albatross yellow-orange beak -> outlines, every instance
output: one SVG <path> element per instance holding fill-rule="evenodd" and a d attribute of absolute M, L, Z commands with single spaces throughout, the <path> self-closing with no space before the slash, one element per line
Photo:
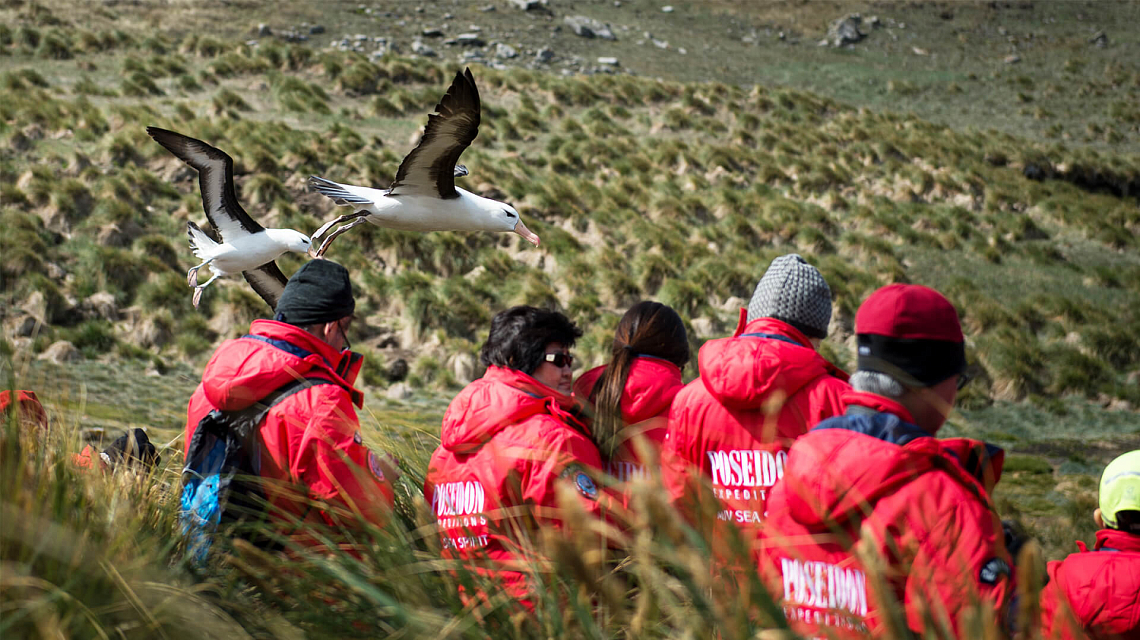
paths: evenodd
<path fill-rule="evenodd" d="M 529 230 L 525 225 L 520 218 L 516 224 L 513 231 L 521 236 L 536 247 L 539 247 L 540 241 L 538 235 Z"/>

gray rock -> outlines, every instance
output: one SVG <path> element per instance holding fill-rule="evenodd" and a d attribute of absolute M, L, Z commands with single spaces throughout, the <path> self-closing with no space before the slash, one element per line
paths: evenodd
<path fill-rule="evenodd" d="M 484 40 L 476 33 L 467 32 L 457 35 L 455 39 L 456 43 L 460 45 L 466 46 L 481 47 L 485 45 Z"/>
<path fill-rule="evenodd" d="M 510 4 L 516 8 L 525 11 L 537 11 L 546 9 L 548 4 L 547 0 L 509 0 Z"/>
<path fill-rule="evenodd" d="M 478 49 L 470 49 L 463 52 L 460 57 L 462 61 L 472 61 L 483 60 L 485 57 L 484 53 Z"/>
<path fill-rule="evenodd" d="M 140 324 L 137 330 L 133 332 L 132 337 L 135 342 L 140 346 L 144 347 L 156 347 L 160 348 L 170 342 L 173 337 L 172 329 L 166 321 L 151 316 L 144 319 Z"/>
<path fill-rule="evenodd" d="M 262 23 L 258 25 L 256 33 L 258 37 L 268 37 L 273 35 L 271 28 L 266 24 Z"/>
<path fill-rule="evenodd" d="M 415 54 L 424 57 L 436 57 L 437 53 L 434 49 L 424 43 L 420 40 L 414 40 L 411 45 L 411 51 Z"/>
<path fill-rule="evenodd" d="M 1098 32 L 1088 40 L 1093 44 L 1099 48 L 1106 48 L 1108 45 L 1108 38 L 1105 32 L 1103 30 Z"/>
<path fill-rule="evenodd" d="M 42 353 L 38 357 L 39 360 L 44 360 L 59 364 L 74 362 L 84 359 L 82 354 L 72 343 L 62 340 L 52 344 Z"/>
<path fill-rule="evenodd" d="M 598 57 L 597 61 L 599 65 L 614 67 L 619 66 L 619 60 L 615 57 Z"/>
<path fill-rule="evenodd" d="M 89 319 L 100 318 L 110 321 L 117 321 L 119 318 L 118 308 L 114 297 L 110 292 L 100 291 L 86 298 L 81 304 L 79 308 L 84 317 Z"/>
<path fill-rule="evenodd" d="M 518 53 L 516 49 L 509 45 L 504 43 L 498 43 L 495 48 L 495 57 L 502 59 L 512 59 L 517 57 Z"/>
<path fill-rule="evenodd" d="M 422 36 L 428 38 L 433 38 L 442 37 L 444 34 L 443 30 L 439 28 L 425 28 L 422 32 Z"/>
<path fill-rule="evenodd" d="M 451 367 L 453 374 L 458 382 L 465 385 L 473 381 L 476 376 L 477 362 L 475 357 L 469 353 L 459 353 L 452 357 Z"/>
<path fill-rule="evenodd" d="M 838 47 L 859 42 L 866 36 L 861 32 L 859 28 L 862 22 L 861 14 L 850 14 L 837 20 L 830 25 L 828 33 L 828 39 L 832 46 Z"/>
<path fill-rule="evenodd" d="M 399 382 L 389 387 L 386 392 L 386 397 L 391 400 L 403 400 L 411 397 L 412 391 L 405 382 Z"/>
<path fill-rule="evenodd" d="M 871 16 L 865 21 L 867 25 L 874 29 L 880 28 L 882 25 L 881 19 L 877 16 Z"/>
<path fill-rule="evenodd" d="M 40 323 L 46 323 L 48 311 L 48 303 L 46 298 L 42 292 L 37 290 L 32 292 L 21 306 L 22 311 L 34 318 Z"/>
<path fill-rule="evenodd" d="M 493 5 L 486 5 L 479 8 L 480 12 L 492 12 L 496 11 L 496 7 Z"/>
<path fill-rule="evenodd" d="M 668 49 L 670 45 L 667 41 L 655 39 L 651 40 L 655 46 L 660 49 Z"/>
<path fill-rule="evenodd" d="M 1021 56 L 1015 53 L 1005 57 L 1002 61 L 1006 64 L 1015 64 L 1021 62 Z"/>
<path fill-rule="evenodd" d="M 549 47 L 544 47 L 535 54 L 535 62 L 544 64 L 548 64 L 554 59 L 555 55 L 553 51 Z"/>
<path fill-rule="evenodd" d="M 670 5 L 667 5 L 660 8 L 663 13 L 671 13 L 674 11 L 674 7 Z"/>
<path fill-rule="evenodd" d="M 326 30 L 324 26 L 320 25 L 313 25 L 309 27 L 309 31 L 310 35 L 316 35 L 325 33 Z"/>
<path fill-rule="evenodd" d="M 564 23 L 570 27 L 576 35 L 588 38 L 598 38 L 608 40 L 617 40 L 609 26 L 609 25 L 585 16 L 577 15 L 579 16 L 565 16 Z"/>

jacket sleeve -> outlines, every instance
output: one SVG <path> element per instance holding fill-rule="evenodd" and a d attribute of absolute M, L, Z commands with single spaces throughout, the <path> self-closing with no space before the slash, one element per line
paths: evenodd
<path fill-rule="evenodd" d="M 844 414 L 846 410 L 846 405 L 840 397 L 851 389 L 848 383 L 836 377 L 828 375 L 818 379 L 812 386 L 808 395 L 808 401 L 807 430 L 826 419 Z"/>
<path fill-rule="evenodd" d="M 693 435 L 689 428 L 689 412 L 683 404 L 675 401 L 670 410 L 666 432 L 661 451 L 661 468 L 662 480 L 669 502 L 682 510 L 686 500 L 692 498 L 700 471 L 693 457 Z"/>
<path fill-rule="evenodd" d="M 933 612 L 943 610 L 953 626 L 956 638 L 962 634 L 959 627 L 961 615 L 976 604 L 992 610 L 999 624 L 1007 628 L 1007 612 L 1014 593 L 1010 557 L 1004 546 L 1003 533 L 997 517 L 985 504 L 964 493 L 959 496 L 946 496 L 953 506 L 943 512 L 941 517 L 921 528 L 915 556 L 904 587 L 908 626 L 918 632 L 924 629 L 924 609 Z M 919 602 L 925 603 L 925 607 L 918 606 Z"/>
<path fill-rule="evenodd" d="M 359 432 L 359 424 L 347 394 L 342 393 L 335 396 L 323 394 L 315 401 L 309 422 L 302 437 L 298 456 L 290 472 L 308 487 L 311 497 L 358 510 L 367 521 L 377 526 L 384 526 L 393 503 L 393 490 L 375 454 L 363 444 Z M 336 519 L 326 512 L 325 516 L 331 523 Z"/>
<path fill-rule="evenodd" d="M 595 445 L 584 436 L 560 424 L 544 430 L 546 437 L 539 437 L 529 470 L 523 479 L 523 500 L 535 505 L 535 518 L 539 524 L 564 529 L 567 524 L 562 518 L 559 507 L 557 484 L 564 483 L 575 491 L 579 499 L 579 504 L 588 515 L 599 516 L 611 502 L 611 495 L 596 482 L 603 472 L 600 456 Z M 539 419 L 555 422 L 553 418 L 543 417 Z"/>
<path fill-rule="evenodd" d="M 1063 561 L 1050 561 L 1047 566 L 1049 580 L 1042 591 L 1040 597 L 1041 623 L 1041 636 L 1047 640 L 1077 640 L 1082 636 L 1080 623 L 1072 610 L 1059 575 L 1063 566 Z"/>

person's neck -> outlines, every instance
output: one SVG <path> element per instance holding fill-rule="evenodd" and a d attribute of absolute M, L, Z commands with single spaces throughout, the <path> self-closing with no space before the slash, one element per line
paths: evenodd
<path fill-rule="evenodd" d="M 945 422 L 945 417 L 931 401 L 932 394 L 924 389 L 910 389 L 901 398 L 895 399 L 908 410 L 914 420 L 914 424 L 934 437 Z"/>

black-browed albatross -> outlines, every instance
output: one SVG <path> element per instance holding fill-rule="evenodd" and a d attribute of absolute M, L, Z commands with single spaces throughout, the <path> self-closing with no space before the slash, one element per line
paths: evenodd
<path fill-rule="evenodd" d="M 204 289 L 220 276 L 241 273 L 253 289 L 274 309 L 287 281 L 274 260 L 287 251 L 309 253 L 311 248 L 310 238 L 293 229 L 266 229 L 251 218 L 238 202 L 233 181 L 233 159 L 224 152 L 199 140 L 172 131 L 150 126 L 146 131 L 153 139 L 198 172 L 204 211 L 220 242 L 216 241 L 191 221 L 187 223 L 190 245 L 196 256 L 204 261 L 188 270 L 188 286 L 194 287 L 193 304 L 197 307 Z M 197 271 L 208 264 L 214 275 L 204 284 L 197 284 Z"/>
<path fill-rule="evenodd" d="M 476 195 L 454 186 L 454 177 L 467 174 L 466 168 L 455 163 L 477 135 L 480 121 L 480 102 L 477 88 L 470 69 L 457 73 L 450 87 L 428 118 L 428 124 L 418 145 L 403 159 L 394 181 L 387 190 L 341 184 L 315 176 L 310 177 L 310 186 L 340 205 L 351 205 L 356 211 L 324 224 L 312 237 L 317 239 L 335 225 L 352 220 L 329 235 L 321 244 L 315 255 L 321 257 L 335 237 L 366 221 L 387 228 L 421 231 L 472 231 L 515 232 L 536 246 L 540 243 L 538 236 L 526 228 L 516 210 L 508 204 Z"/>

